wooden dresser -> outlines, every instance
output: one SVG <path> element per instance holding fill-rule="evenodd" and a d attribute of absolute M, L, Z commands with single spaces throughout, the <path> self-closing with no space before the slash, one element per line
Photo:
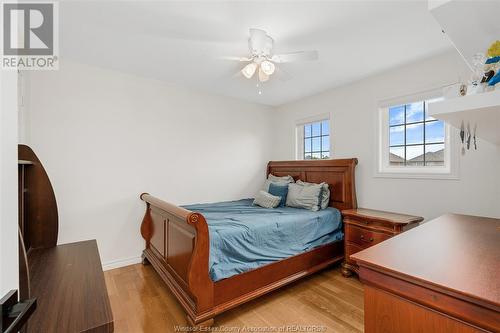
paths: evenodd
<path fill-rule="evenodd" d="M 351 276 L 353 272 L 358 272 L 358 267 L 355 261 L 350 258 L 351 255 L 388 239 L 402 232 L 417 226 L 419 222 L 423 221 L 422 217 L 394 213 L 368 209 L 359 208 L 357 209 L 343 210 L 342 213 L 344 225 L 345 239 L 345 258 L 342 267 L 342 274 L 346 277 Z"/>
<path fill-rule="evenodd" d="M 388 333 L 413 333 L 422 332 L 431 333 L 500 332 L 500 219 L 449 214 L 423 224 L 399 236 L 357 253 L 351 257 L 359 264 L 359 277 L 365 285 L 365 333 L 383 332 Z"/>

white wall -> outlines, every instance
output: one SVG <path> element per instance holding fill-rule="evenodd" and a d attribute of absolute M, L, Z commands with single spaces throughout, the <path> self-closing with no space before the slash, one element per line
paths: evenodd
<path fill-rule="evenodd" d="M 59 244 L 87 239 L 97 239 L 103 264 L 110 267 L 136 261 L 144 246 L 139 230 L 145 206 L 139 199 L 140 192 L 147 192 L 176 204 L 228 200 L 253 196 L 264 180 L 266 162 L 271 158 L 271 108 L 222 97 L 209 95 L 169 85 L 153 80 L 66 61 L 61 63 L 59 71 L 29 73 L 28 86 L 26 90 L 30 92 L 29 103 L 29 142 L 44 165 L 54 188 L 59 210 Z"/>
<path fill-rule="evenodd" d="M 295 102 L 278 107 L 275 116 L 275 141 L 273 158 L 278 159 L 295 159 L 295 124 L 297 120 L 319 114 L 329 113 L 331 118 L 333 151 L 333 158 L 355 157 L 359 159 L 356 175 L 356 181 L 359 207 L 363 207 L 415 214 L 430 218 L 449 212 L 500 217 L 500 148 L 483 141 L 478 142 L 479 150 L 470 152 L 460 159 L 460 180 L 385 179 L 375 177 L 377 142 L 377 106 L 379 101 L 390 98 L 409 95 L 435 88 L 458 81 L 460 76 L 465 80 L 470 76 L 463 62 L 454 51 L 427 60 L 412 64 Z"/>
<path fill-rule="evenodd" d="M 10 290 L 18 288 L 18 211 L 17 200 L 18 202 L 17 189 L 18 185 L 17 180 L 17 125 L 17 73 L 14 71 L 0 71 L 0 297 Z"/>
<path fill-rule="evenodd" d="M 460 180 L 390 179 L 374 177 L 375 166 L 377 105 L 380 100 L 413 94 L 454 82 L 469 75 L 459 57 L 452 52 L 413 64 L 273 109 L 228 98 L 210 95 L 148 79 L 71 62 L 63 62 L 59 71 L 28 73 L 24 117 L 25 137 L 44 164 L 55 189 L 60 215 L 59 243 L 97 238 L 103 263 L 109 268 L 137 261 L 144 245 L 138 233 L 145 205 L 137 198 L 141 192 L 147 192 L 177 204 L 226 200 L 252 196 L 261 185 L 267 160 L 295 159 L 295 120 L 329 112 L 332 120 L 333 157 L 355 157 L 359 159 L 356 176 L 359 206 L 421 215 L 428 219 L 446 212 L 453 212 L 500 217 L 500 149 L 486 142 L 479 141 L 479 150 L 460 158 Z"/>

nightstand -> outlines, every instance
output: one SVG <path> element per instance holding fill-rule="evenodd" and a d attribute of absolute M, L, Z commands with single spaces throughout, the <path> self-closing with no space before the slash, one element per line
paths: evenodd
<path fill-rule="evenodd" d="M 398 234 L 417 226 L 419 222 L 423 221 L 422 217 L 394 213 L 367 209 L 359 208 L 357 209 L 343 210 L 342 212 L 344 227 L 344 241 L 345 258 L 342 264 L 342 272 L 343 276 L 348 277 L 354 272 L 358 273 L 358 267 L 355 261 L 350 259 L 350 256 L 355 253 L 379 243 Z"/>

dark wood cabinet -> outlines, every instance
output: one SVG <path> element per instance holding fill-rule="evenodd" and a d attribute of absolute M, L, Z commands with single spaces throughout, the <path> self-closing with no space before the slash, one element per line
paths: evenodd
<path fill-rule="evenodd" d="M 342 210 L 344 226 L 345 240 L 345 258 L 342 267 L 342 274 L 347 277 L 352 275 L 353 272 L 358 273 L 359 269 L 356 263 L 350 256 L 362 250 L 370 247 L 388 239 L 402 232 L 417 226 L 419 222 L 423 221 L 423 217 L 381 211 L 368 209 L 359 208 L 357 209 Z"/>

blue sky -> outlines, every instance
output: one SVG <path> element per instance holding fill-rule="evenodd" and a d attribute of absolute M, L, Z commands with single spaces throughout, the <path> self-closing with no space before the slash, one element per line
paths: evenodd
<path fill-rule="evenodd" d="M 307 137 L 314 136 L 318 136 L 322 135 L 322 137 L 313 138 L 309 139 L 305 139 L 304 143 L 306 152 L 310 152 L 311 143 L 312 145 L 312 151 L 320 151 L 320 149 L 323 151 L 330 151 L 329 125 L 329 121 L 327 119 L 326 121 L 313 123 L 312 124 L 308 124 L 304 126 L 304 136 Z"/>
<path fill-rule="evenodd" d="M 433 121 L 428 123 L 422 123 L 406 125 L 406 140 L 407 144 L 422 144 L 422 146 L 408 147 L 406 152 L 407 160 L 423 154 L 423 144 L 427 144 L 426 151 L 436 151 L 444 148 L 443 144 L 431 144 L 444 141 L 444 123 L 441 121 Z M 417 102 L 406 105 L 406 116 L 405 113 L 405 106 L 402 105 L 389 108 L 389 113 L 390 133 L 389 140 L 391 145 L 403 145 L 405 136 L 405 115 L 406 117 L 406 123 L 419 122 L 424 122 L 424 111 L 423 102 Z M 404 157 L 404 148 L 391 148 L 391 153 Z M 426 121 L 434 120 L 434 118 L 427 116 Z M 426 138 L 424 143 L 424 125 L 425 127 L 425 134 Z"/>

